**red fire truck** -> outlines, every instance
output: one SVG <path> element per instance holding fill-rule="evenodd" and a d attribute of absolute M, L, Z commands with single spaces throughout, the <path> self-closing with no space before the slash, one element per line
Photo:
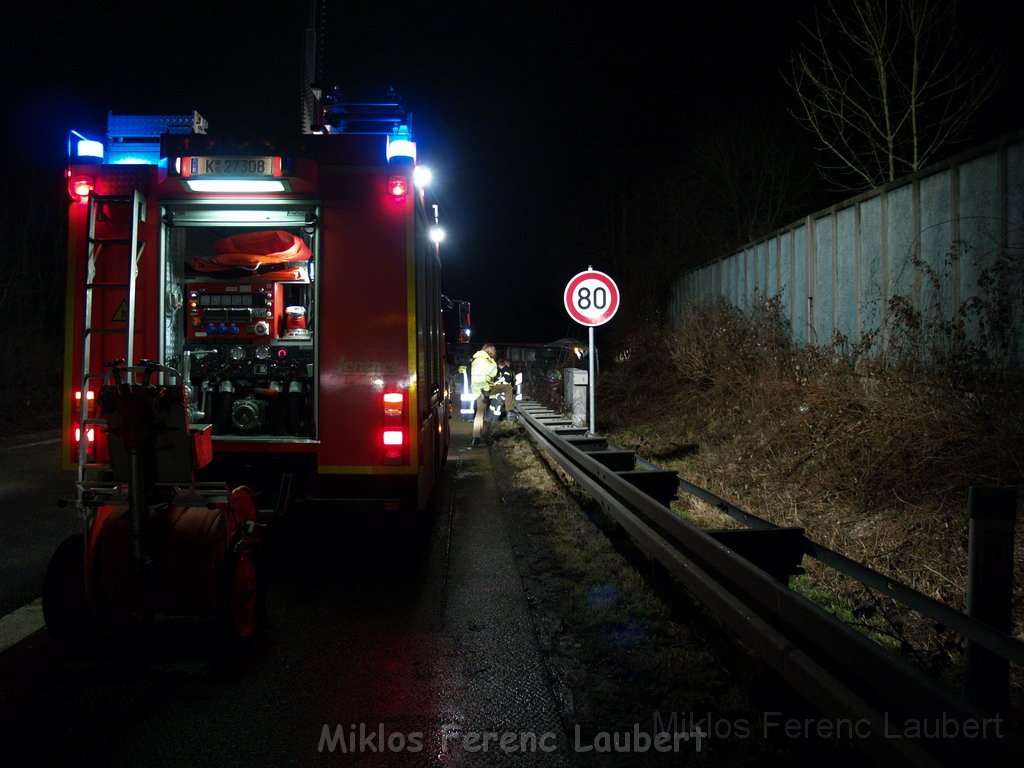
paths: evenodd
<path fill-rule="evenodd" d="M 74 137 L 69 171 L 70 205 L 65 430 L 69 468 L 78 467 L 82 480 L 100 476 L 109 459 L 108 436 L 92 422 L 95 388 L 105 361 L 151 359 L 180 372 L 186 385 L 189 423 L 210 426 L 213 458 L 201 477 L 244 482 L 257 490 L 261 507 L 279 512 L 298 500 L 335 507 L 424 508 L 448 452 L 450 408 L 445 389 L 439 246 L 432 234 L 438 211 L 420 180 L 409 116 L 397 102 L 335 105 L 335 120 L 344 130 L 284 138 L 229 138 L 209 134 L 201 116 L 111 116 L 106 145 Z"/>
<path fill-rule="evenodd" d="M 407 116 L 397 103 L 348 106 L 344 133 L 305 134 L 291 139 L 224 138 L 206 133 L 206 122 L 199 116 L 111 116 L 104 161 L 95 164 L 79 153 L 69 167 L 70 212 L 65 417 L 68 461 L 88 474 L 109 461 L 106 433 L 89 425 L 84 444 L 77 439 L 95 396 L 85 377 L 101 377 L 104 361 L 150 359 L 180 371 L 186 383 L 191 425 L 211 424 L 213 462 L 200 473 L 210 479 L 236 478 L 261 491 L 261 507 L 280 507 L 288 497 L 375 505 L 385 509 L 424 506 L 446 457 L 449 440 L 441 313 L 439 245 L 429 235 L 438 218 L 426 187 L 418 185 Z M 92 143 L 77 141 L 83 152 L 99 151 Z"/>
<path fill-rule="evenodd" d="M 207 486 L 251 491 L 245 519 L 284 514 L 299 506 L 332 512 L 347 509 L 423 512 L 447 458 L 450 409 L 446 385 L 437 208 L 422 177 L 411 132 L 411 117 L 396 100 L 353 105 L 337 99 L 322 107 L 312 131 L 289 137 L 230 137 L 209 133 L 201 115 L 110 115 L 106 142 L 74 134 L 69 139 L 68 189 L 70 194 L 65 373 L 64 452 L 68 468 L 78 471 L 79 506 L 87 522 L 87 543 L 104 505 L 115 506 L 129 476 L 123 446 L 132 427 L 111 428 L 113 376 L 156 387 L 180 383 L 185 440 L 158 440 L 148 459 L 149 481 L 168 486 L 168 500 L 186 486 L 194 499 Z M 95 554 L 90 542 L 85 553 L 88 588 Z"/>

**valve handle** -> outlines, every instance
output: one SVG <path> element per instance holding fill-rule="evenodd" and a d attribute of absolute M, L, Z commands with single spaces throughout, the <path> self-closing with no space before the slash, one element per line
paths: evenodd
<path fill-rule="evenodd" d="M 147 359 L 140 359 L 138 365 L 144 368 L 142 385 L 149 386 L 154 372 L 161 367 L 160 364 L 155 361 Z"/>
<path fill-rule="evenodd" d="M 119 386 L 122 382 L 120 368 L 124 366 L 126 359 L 122 357 L 111 361 L 104 362 L 103 366 L 111 369 L 111 374 L 115 384 Z"/>

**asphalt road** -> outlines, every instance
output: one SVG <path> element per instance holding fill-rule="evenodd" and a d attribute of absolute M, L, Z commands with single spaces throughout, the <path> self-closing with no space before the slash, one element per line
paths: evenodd
<path fill-rule="evenodd" d="M 350 517 L 332 525 L 317 519 L 270 530 L 271 572 L 266 633 L 243 652 L 219 650 L 205 624 L 161 623 L 134 632 L 105 656 L 76 660 L 62 655 L 43 628 L 0 656 L 0 759 L 7 766 L 176 766 L 443 765 L 568 765 L 565 734 L 536 642 L 486 449 L 470 450 L 468 424 L 459 423 L 445 481 L 434 499 L 430 526 L 414 526 Z M 24 510 L 20 528 L 27 528 L 47 500 L 33 485 L 32 459 L 20 455 L 11 468 L 13 492 L 40 497 L 34 511 Z M 39 544 L 44 557 L 64 532 L 59 510 L 47 530 L 53 541 Z M 38 591 L 38 572 L 16 590 L 5 587 L 14 602 Z M 30 531 L 4 533 L 22 549 L 35 537 Z"/>
<path fill-rule="evenodd" d="M 17 437 L 0 444 L 0 618 L 41 597 L 43 577 L 49 558 L 64 538 L 81 530 L 77 516 L 71 508 L 57 507 L 58 499 L 74 498 L 74 473 L 60 469 L 60 444 L 57 432 Z"/>

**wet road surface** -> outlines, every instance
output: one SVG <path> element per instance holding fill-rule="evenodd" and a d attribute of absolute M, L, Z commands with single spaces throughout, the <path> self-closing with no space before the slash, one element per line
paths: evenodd
<path fill-rule="evenodd" d="M 208 626 L 165 621 L 134 633 L 106 657 L 75 660 L 61 655 L 43 629 L 0 657 L 4 764 L 19 766 L 182 766 L 437 765 L 568 764 L 564 732 L 538 650 L 486 449 L 470 449 L 467 425 L 459 423 L 443 484 L 433 501 L 431 525 L 406 527 L 352 516 L 334 524 L 310 519 L 271 531 L 267 632 L 241 654 L 214 650 Z M 311 538 L 301 531 L 313 525 Z"/>

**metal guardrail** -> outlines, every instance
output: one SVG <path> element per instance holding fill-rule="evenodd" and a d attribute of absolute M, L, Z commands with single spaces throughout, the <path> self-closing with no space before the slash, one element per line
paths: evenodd
<path fill-rule="evenodd" d="M 829 548 L 805 538 L 805 550 L 806 554 L 880 592 L 934 621 L 985 647 L 1017 665 L 1024 666 L 1024 644 L 1011 635 L 993 628 L 988 625 Z M 775 524 L 743 510 L 705 490 L 680 479 L 679 486 L 683 491 L 704 501 L 720 511 L 752 528 L 768 530 L 779 528 Z M 653 468 L 657 466 L 644 462 Z"/>
<path fill-rule="evenodd" d="M 664 501 L 653 497 L 645 486 L 664 487 L 664 482 L 644 483 L 643 474 L 666 472 L 642 460 L 624 461 L 625 451 L 607 445 L 606 440 L 573 426 L 565 417 L 526 399 L 516 407 L 531 438 L 578 483 L 646 555 L 662 567 L 826 717 L 840 734 L 847 727 L 863 750 L 885 765 L 934 766 L 984 763 L 988 766 L 1024 765 L 1024 738 L 1012 730 L 1004 717 L 980 709 L 874 641 L 846 625 L 738 552 L 675 514 Z M 1003 641 L 967 623 L 957 622 L 990 648 L 1000 647 Z M 815 545 L 816 553 L 844 566 L 858 565 L 835 553 Z M 727 503 L 690 484 L 687 489 L 717 507 Z M 732 507 L 746 523 L 765 528 L 772 524 Z"/>

